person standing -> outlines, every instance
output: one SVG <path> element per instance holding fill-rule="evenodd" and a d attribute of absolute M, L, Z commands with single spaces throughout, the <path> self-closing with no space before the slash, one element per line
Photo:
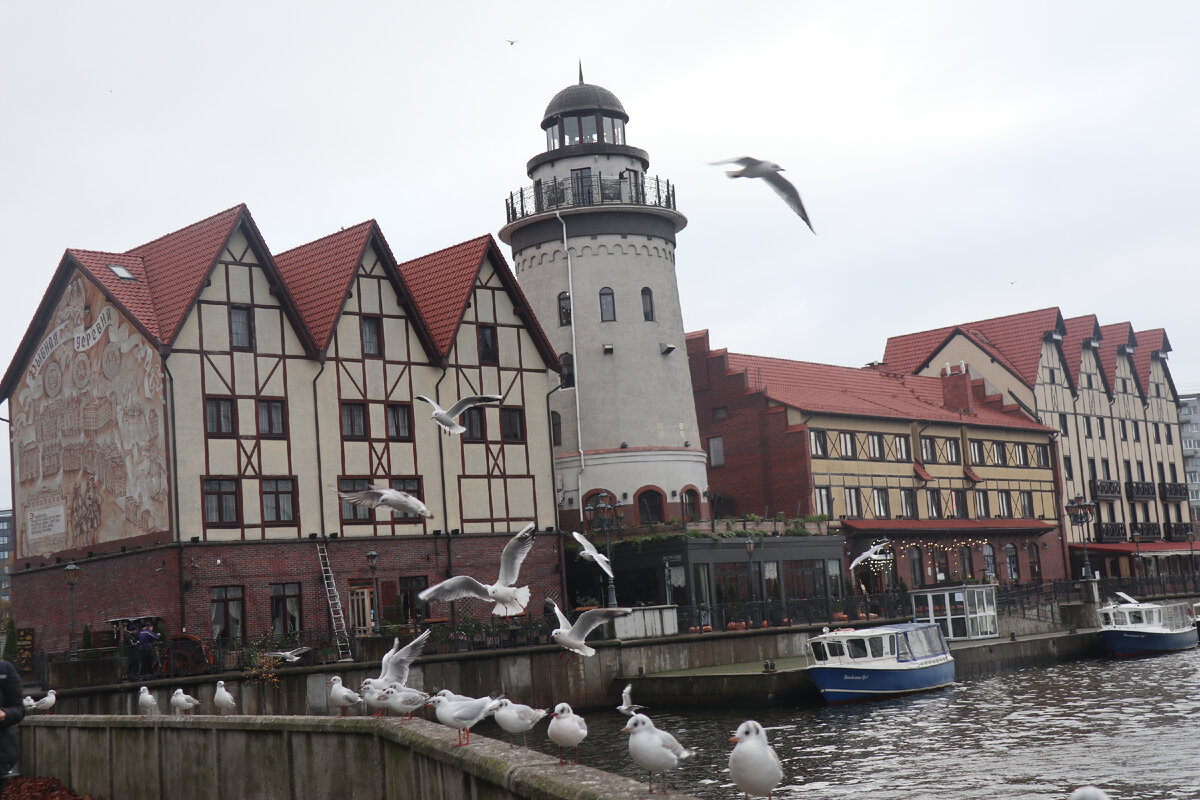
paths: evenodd
<path fill-rule="evenodd" d="M 23 688 L 17 669 L 8 661 L 0 661 L 0 794 L 2 794 L 10 772 L 14 766 L 19 764 L 21 752 L 20 735 L 16 727 L 22 720 L 25 714 L 23 702 Z"/>
<path fill-rule="evenodd" d="M 139 668 L 142 675 L 147 676 L 151 675 L 155 659 L 155 643 L 161 639 L 161 635 L 155 633 L 150 623 L 148 621 L 142 628 L 138 635 Z"/>

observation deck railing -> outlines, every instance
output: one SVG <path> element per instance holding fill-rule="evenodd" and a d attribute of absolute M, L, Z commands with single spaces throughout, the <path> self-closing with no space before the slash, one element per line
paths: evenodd
<path fill-rule="evenodd" d="M 645 206 L 676 210 L 675 187 L 667 180 L 626 171 L 613 175 L 600 174 L 537 182 L 510 194 L 505 200 L 508 224 L 524 218 L 561 209 L 622 205 Z"/>

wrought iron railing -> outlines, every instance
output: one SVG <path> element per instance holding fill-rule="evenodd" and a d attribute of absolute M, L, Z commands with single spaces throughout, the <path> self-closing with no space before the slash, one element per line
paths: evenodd
<path fill-rule="evenodd" d="M 1131 540 L 1139 542 L 1156 541 L 1162 538 L 1161 526 L 1157 523 L 1151 522 L 1135 522 L 1130 524 L 1130 536 Z"/>
<path fill-rule="evenodd" d="M 1154 483 L 1145 481 L 1125 481 L 1126 493 L 1128 499 L 1155 499 L 1156 493 Z"/>
<path fill-rule="evenodd" d="M 1126 540 L 1126 527 L 1125 523 L 1117 522 L 1099 522 L 1095 524 L 1095 541 L 1102 543 L 1122 542 Z"/>
<path fill-rule="evenodd" d="M 541 181 L 512 193 L 506 199 L 507 222 L 511 223 L 523 218 L 559 209 L 614 205 L 652 206 L 674 210 L 676 206 L 674 186 L 667 180 L 626 171 L 615 175 L 598 175 Z"/>
<path fill-rule="evenodd" d="M 1168 522 L 1164 524 L 1164 537 L 1166 541 L 1175 542 L 1182 542 L 1189 541 L 1189 538 L 1193 531 L 1192 523 Z"/>
<path fill-rule="evenodd" d="M 1189 500 L 1188 488 L 1186 483 L 1171 482 L 1159 482 L 1159 490 L 1161 499 L 1166 502 L 1183 502 Z"/>
<path fill-rule="evenodd" d="M 1120 481 L 1110 480 L 1091 479 L 1089 482 L 1092 499 L 1119 499 L 1121 495 Z"/>

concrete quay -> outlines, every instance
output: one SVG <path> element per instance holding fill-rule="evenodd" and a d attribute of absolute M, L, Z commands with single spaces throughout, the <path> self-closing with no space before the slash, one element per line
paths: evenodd
<path fill-rule="evenodd" d="M 620 677 L 613 681 L 616 691 L 627 682 L 633 684 L 633 697 L 647 705 L 678 708 L 709 708 L 715 703 L 755 707 L 824 702 L 805 671 L 810 662 L 802 647 L 793 654 L 774 658 L 775 671 L 764 670 L 763 660 Z M 1007 638 L 951 642 L 957 680 L 961 681 L 1025 668 L 1081 659 L 1103 657 L 1105 653 L 1097 628 L 1011 636 Z"/>

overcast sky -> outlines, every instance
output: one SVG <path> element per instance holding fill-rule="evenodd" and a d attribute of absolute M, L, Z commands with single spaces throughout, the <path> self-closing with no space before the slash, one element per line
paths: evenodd
<path fill-rule="evenodd" d="M 775 3 L 423 3 L 90 3 L 5 3 L 0 8 L 0 258 L 7 279 L 0 295 L 0 365 L 7 365 L 66 247 L 123 251 L 244 201 L 274 253 L 367 219 L 376 218 L 398 259 L 405 260 L 502 227 L 505 195 L 528 184 L 523 164 L 545 148 L 539 124 L 548 100 L 578 76 L 615 92 L 630 116 L 626 141 L 650 152 L 650 172 L 672 181 L 689 226 L 679 234 L 676 263 L 687 330 L 708 328 L 714 348 L 855 366 L 880 358 L 888 335 L 1055 305 L 1068 317 L 1094 312 L 1103 324 L 1130 321 L 1136 329 L 1165 327 L 1174 349 L 1170 364 L 1180 391 L 1200 391 L 1200 342 L 1191 287 L 1200 248 L 1200 103 L 1200 4 L 1186 2 L 792 2 Z M 818 234 L 814 236 L 761 181 L 730 181 L 708 162 L 747 154 L 779 162 L 799 190 Z M 0 506 L 11 496 L 7 458 L 0 460 Z"/>

